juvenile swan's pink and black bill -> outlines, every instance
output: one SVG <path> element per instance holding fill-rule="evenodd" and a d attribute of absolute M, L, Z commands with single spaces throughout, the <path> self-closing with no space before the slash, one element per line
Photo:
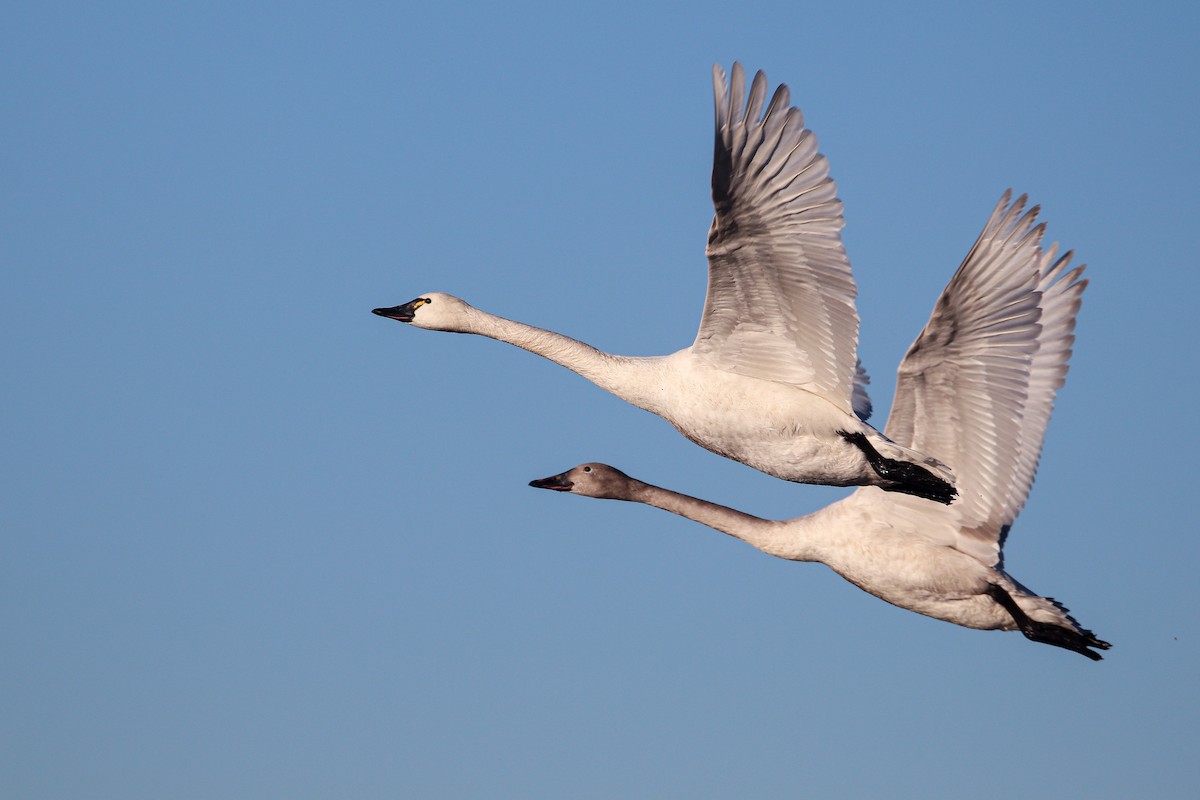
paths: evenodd
<path fill-rule="evenodd" d="M 570 491 L 574 484 L 566 477 L 568 473 L 564 473 L 541 479 L 532 480 L 529 485 L 535 488 L 548 489 L 558 491 Z"/>
<path fill-rule="evenodd" d="M 429 302 L 428 298 L 418 298 L 405 304 L 389 308 L 378 308 L 371 310 L 374 314 L 406 323 L 412 322 L 417 308 Z"/>

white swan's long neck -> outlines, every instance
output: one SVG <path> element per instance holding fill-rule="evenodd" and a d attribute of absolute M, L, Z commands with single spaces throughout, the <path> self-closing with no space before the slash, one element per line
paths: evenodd
<path fill-rule="evenodd" d="M 655 382 L 651 364 L 659 359 L 621 356 L 606 353 L 571 337 L 494 315 L 472 307 L 461 332 L 477 334 L 510 344 L 541 356 L 578 374 L 605 390 L 632 404 L 654 412 Z"/>
<path fill-rule="evenodd" d="M 819 560 L 816 551 L 805 541 L 804 530 L 808 527 L 806 518 L 783 521 L 767 520 L 721 505 L 648 484 L 631 478 L 629 496 L 621 498 L 656 507 L 679 515 L 741 540 L 768 554 L 792 560 L 803 561 Z"/>

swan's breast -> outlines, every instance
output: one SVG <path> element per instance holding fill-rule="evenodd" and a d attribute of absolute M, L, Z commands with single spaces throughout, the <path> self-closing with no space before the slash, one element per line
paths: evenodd
<path fill-rule="evenodd" d="M 858 429 L 860 421 L 836 408 L 830 401 L 796 386 L 744 376 L 698 363 L 684 352 L 661 358 L 653 388 L 639 405 L 663 417 L 688 438 L 707 449 L 786 480 L 808 482 L 817 477 L 822 484 L 842 476 L 847 484 L 859 482 L 864 462 L 858 453 L 846 446 L 837 431 Z"/>

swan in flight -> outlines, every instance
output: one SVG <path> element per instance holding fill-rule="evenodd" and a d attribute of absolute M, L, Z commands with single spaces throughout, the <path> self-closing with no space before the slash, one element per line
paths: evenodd
<path fill-rule="evenodd" d="M 745 77 L 740 64 L 734 64 L 731 82 L 719 66 L 713 68 L 716 124 L 712 189 L 715 214 L 708 236 L 709 286 L 697 337 L 690 347 L 661 357 L 632 357 L 608 354 L 572 338 L 487 313 L 445 293 L 426 293 L 400 306 L 373 309 L 373 313 L 421 328 L 482 335 L 520 347 L 562 365 L 631 404 L 661 416 L 692 441 L 709 450 L 785 480 L 828 485 L 871 485 L 949 504 L 955 496 L 952 473 L 937 460 L 893 442 L 865 422 L 870 413 L 865 374 L 857 363 L 858 317 L 855 308 L 856 287 L 841 239 L 842 207 L 826 161 L 783 84 L 767 103 L 767 76 L 758 71 L 745 98 Z"/>
<path fill-rule="evenodd" d="M 1037 207 L 1022 215 L 1024 196 L 1009 206 L 1007 192 L 984 232 L 939 299 L 930 320 L 901 363 L 894 405 L 885 431 L 894 441 L 940 457 L 954 468 L 960 498 L 949 507 L 867 486 L 812 514 L 784 521 L 767 520 L 642 482 L 604 464 L 585 464 L 530 485 L 592 497 L 640 502 L 679 514 L 742 540 L 771 555 L 793 560 L 822 562 L 856 586 L 892 604 L 928 616 L 976 629 L 1020 630 L 1029 639 L 1069 649 L 1097 661 L 1110 645 L 1079 625 L 1059 603 L 1026 589 L 1003 569 L 1002 544 L 1030 491 L 1057 388 L 1063 384 L 1073 343 L 1075 320 L 1087 281 L 1081 278 L 1083 266 L 1067 271 L 1071 253 L 1055 260 L 1056 247 L 1039 248 L 1044 225 L 1033 226 Z"/>

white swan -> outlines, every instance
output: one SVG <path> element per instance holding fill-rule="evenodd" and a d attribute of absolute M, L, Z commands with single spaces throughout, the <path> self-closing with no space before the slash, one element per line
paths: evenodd
<path fill-rule="evenodd" d="M 1009 576 L 1002 566 L 1002 545 L 1031 488 L 1056 390 L 1064 381 L 1085 280 L 1081 279 L 1082 266 L 1066 272 L 1070 253 L 1055 261 L 1055 246 L 1043 253 L 1039 246 L 1043 225 L 1033 226 L 1036 208 L 1022 216 L 1024 197 L 1008 208 L 1006 194 L 984 233 L 937 302 L 932 317 L 901 363 L 895 402 L 885 431 L 895 440 L 939 457 L 954 468 L 960 498 L 949 507 L 867 487 L 810 515 L 783 521 L 770 521 L 641 482 L 603 464 L 586 464 L 530 485 L 594 497 L 636 501 L 677 513 L 743 540 L 769 554 L 790 560 L 823 562 L 852 583 L 893 605 L 971 628 L 1020 630 L 1030 639 L 1070 649 L 1097 661 L 1102 657 L 1091 649 L 1111 646 L 1080 626 L 1056 601 L 1036 595 Z"/>
<path fill-rule="evenodd" d="M 789 106 L 789 90 L 781 84 L 764 110 L 768 80 L 757 72 L 743 110 L 744 73 L 735 63 L 730 84 L 719 67 L 714 67 L 716 127 L 712 192 L 716 213 L 708 236 L 709 282 L 699 333 L 692 346 L 665 357 L 628 357 L 607 354 L 568 337 L 486 313 L 449 294 L 429 293 L 401 306 L 374 309 L 374 313 L 421 328 L 484 335 L 536 353 L 572 370 L 628 402 L 663 417 L 690 440 L 714 452 L 788 481 L 837 485 L 870 485 L 949 503 L 954 499 L 953 477 L 941 463 L 892 442 L 864 422 L 871 410 L 856 359 L 858 320 L 854 305 L 856 288 L 841 240 L 842 207 L 815 138 L 804 126 L 800 110 Z"/>

